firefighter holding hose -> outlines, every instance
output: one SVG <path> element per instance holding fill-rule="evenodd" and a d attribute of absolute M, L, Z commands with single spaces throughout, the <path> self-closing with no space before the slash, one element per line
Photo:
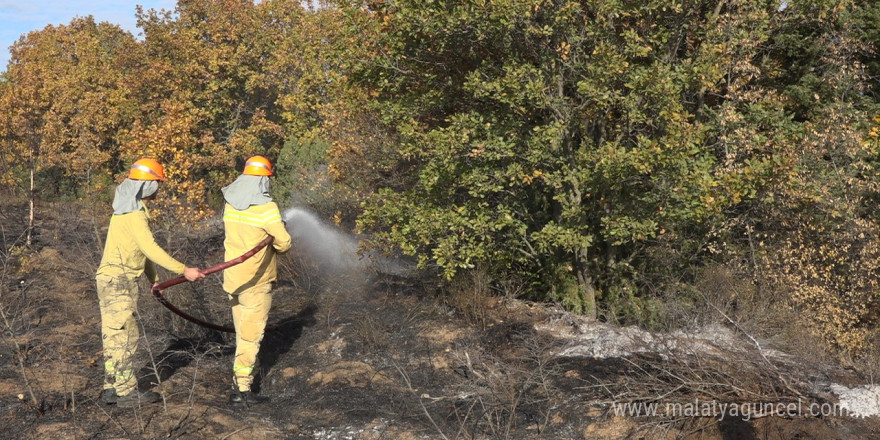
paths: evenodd
<path fill-rule="evenodd" d="M 272 300 L 271 292 L 273 283 L 277 277 L 276 253 L 285 253 L 291 248 L 291 237 L 287 231 L 278 207 L 269 194 L 269 177 L 273 176 L 272 164 L 264 156 L 255 156 L 248 158 L 242 173 L 234 182 L 221 189 L 226 202 L 223 216 L 225 231 L 224 245 L 226 261 L 252 249 L 269 236 L 274 238 L 272 245 L 262 249 L 245 262 L 224 271 L 223 287 L 230 299 L 236 338 L 236 348 L 233 366 L 233 381 L 234 389 L 229 398 L 233 405 L 247 405 L 265 402 L 267 398 L 251 391 L 260 346 L 264 333 Z"/>
<path fill-rule="evenodd" d="M 101 400 L 107 404 L 116 404 L 120 407 L 129 407 L 161 400 L 161 395 L 153 391 L 139 391 L 132 360 L 140 336 L 136 316 L 138 292 L 137 279 L 143 272 L 154 285 L 158 282 L 157 264 L 172 272 L 184 275 L 189 282 L 201 279 L 205 277 L 198 268 L 188 267 L 171 256 L 156 243 L 148 223 L 149 214 L 142 201 L 155 199 L 160 182 L 167 181 L 162 165 L 153 159 L 142 158 L 132 165 L 127 179 L 117 186 L 112 204 L 113 209 L 101 262 L 96 274 L 96 280 L 101 316 L 105 376 Z"/>

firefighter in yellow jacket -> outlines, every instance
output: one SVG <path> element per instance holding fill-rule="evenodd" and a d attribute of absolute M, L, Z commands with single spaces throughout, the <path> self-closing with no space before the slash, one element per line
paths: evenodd
<path fill-rule="evenodd" d="M 191 282 L 205 277 L 198 268 L 187 267 L 164 251 L 155 241 L 148 223 L 148 212 L 142 201 L 154 199 L 159 188 L 159 181 L 167 181 L 162 165 L 152 159 L 145 158 L 137 161 L 131 167 L 128 178 L 117 187 L 112 205 L 114 212 L 111 218 L 101 262 L 96 274 L 96 281 L 101 315 L 105 378 L 101 399 L 105 403 L 126 407 L 155 402 L 162 398 L 155 391 L 139 391 L 132 361 L 132 356 L 136 349 L 140 335 L 136 318 L 136 307 L 138 295 L 137 278 L 143 273 L 155 284 L 159 281 L 155 263 L 172 272 L 182 274 Z"/>
<path fill-rule="evenodd" d="M 230 185 L 222 189 L 226 203 L 223 216 L 225 231 L 225 260 L 231 260 L 250 250 L 270 235 L 274 238 L 272 245 L 264 248 L 244 262 L 225 270 L 223 288 L 228 293 L 232 306 L 233 323 L 236 331 L 236 348 L 233 366 L 235 390 L 230 394 L 230 403 L 244 405 L 260 403 L 268 399 L 251 391 L 257 358 L 272 301 L 271 290 L 277 275 L 276 253 L 285 253 L 291 248 L 291 238 L 285 227 L 278 207 L 269 194 L 269 177 L 273 175 L 271 162 L 263 156 L 254 156 L 247 160 L 242 174 Z"/>

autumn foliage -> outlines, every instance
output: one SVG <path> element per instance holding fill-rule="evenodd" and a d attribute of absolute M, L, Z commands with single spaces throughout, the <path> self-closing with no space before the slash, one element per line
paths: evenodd
<path fill-rule="evenodd" d="M 290 0 L 179 0 L 174 11 L 137 11 L 142 40 L 112 25 L 86 18 L 28 33 L 15 45 L 0 87 L 3 184 L 26 190 L 32 198 L 70 197 L 105 201 L 134 158 L 151 155 L 167 165 L 169 183 L 154 207 L 167 224 L 200 225 L 221 207 L 219 188 L 231 182 L 248 155 L 265 154 L 277 164 L 276 196 L 309 205 L 327 217 L 371 236 L 370 246 L 411 255 L 446 280 L 478 272 L 498 291 L 559 303 L 572 310 L 614 322 L 662 323 L 673 308 L 706 300 L 695 290 L 706 267 L 726 267 L 748 282 L 768 306 L 790 310 L 828 346 L 846 353 L 863 353 L 876 333 L 880 217 L 876 213 L 880 128 L 877 90 L 880 7 L 871 2 L 835 0 L 785 2 L 715 1 L 343 1 L 313 4 Z"/>

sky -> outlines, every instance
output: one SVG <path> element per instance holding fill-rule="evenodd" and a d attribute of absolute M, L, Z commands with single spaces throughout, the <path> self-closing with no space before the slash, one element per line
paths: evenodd
<path fill-rule="evenodd" d="M 136 26 L 135 9 L 137 4 L 143 6 L 145 10 L 154 9 L 173 10 L 177 0 L 0 0 L 0 71 L 5 71 L 10 57 L 9 47 L 21 37 L 31 31 L 44 29 L 47 25 L 68 25 L 74 17 L 93 16 L 96 22 L 106 21 L 118 25 L 140 39 L 140 31 Z"/>

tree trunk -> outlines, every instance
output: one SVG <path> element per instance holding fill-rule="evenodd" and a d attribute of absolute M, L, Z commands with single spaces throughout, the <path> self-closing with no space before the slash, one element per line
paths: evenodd
<path fill-rule="evenodd" d="M 584 315 L 596 319 L 597 318 L 596 293 L 592 278 L 588 267 L 587 254 L 587 248 L 581 248 L 578 253 L 577 258 L 577 267 L 576 271 L 579 294 L 583 303 L 583 311 Z"/>
<path fill-rule="evenodd" d="M 33 165 L 30 170 L 30 180 L 29 197 L 28 195 L 29 203 L 29 218 L 27 230 L 26 240 L 26 244 L 29 248 L 32 244 L 32 235 L 34 227 L 35 219 L 35 168 Z"/>

